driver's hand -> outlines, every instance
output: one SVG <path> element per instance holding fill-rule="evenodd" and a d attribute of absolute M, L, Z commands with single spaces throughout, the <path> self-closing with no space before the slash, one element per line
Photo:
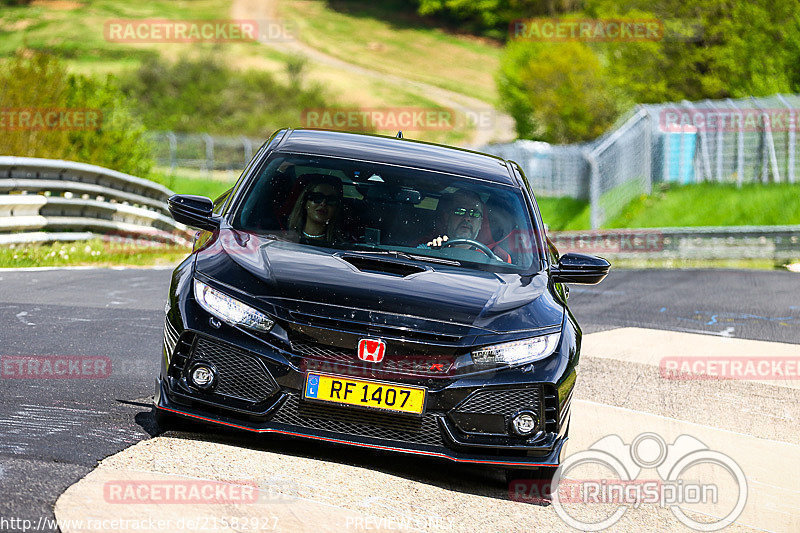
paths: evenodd
<path fill-rule="evenodd" d="M 440 248 L 444 242 L 448 241 L 448 236 L 444 235 L 433 239 L 434 240 L 427 242 L 427 246 L 431 248 Z"/>

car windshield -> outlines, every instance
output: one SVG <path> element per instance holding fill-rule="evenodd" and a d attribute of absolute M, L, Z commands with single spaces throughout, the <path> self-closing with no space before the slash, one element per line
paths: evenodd
<path fill-rule="evenodd" d="M 272 155 L 264 169 L 251 185 L 232 218 L 232 228 L 301 244 L 448 264 L 485 270 L 512 271 L 527 271 L 539 265 L 538 243 L 529 212 L 521 192 L 516 188 L 496 183 L 412 168 L 333 158 L 294 154 L 277 153 Z"/>

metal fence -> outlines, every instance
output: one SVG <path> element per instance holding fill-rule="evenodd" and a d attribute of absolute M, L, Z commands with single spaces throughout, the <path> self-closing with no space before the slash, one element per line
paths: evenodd
<path fill-rule="evenodd" d="M 798 113 L 800 109 L 800 95 L 775 95 L 770 97 L 647 105 L 638 106 L 609 133 L 589 144 L 557 146 L 522 140 L 510 144 L 485 146 L 480 150 L 517 161 L 524 169 L 536 193 L 545 196 L 568 196 L 589 200 L 591 207 L 592 228 L 597 228 L 621 212 L 634 197 L 651 192 L 654 182 L 689 183 L 715 182 L 736 184 L 794 182 L 799 170 L 796 156 Z"/>
<path fill-rule="evenodd" d="M 591 207 L 591 225 L 598 228 L 619 214 L 631 200 L 640 195 L 650 193 L 654 183 L 671 182 L 683 184 L 706 182 L 749 183 L 794 182 L 800 170 L 796 155 L 798 116 L 800 109 L 800 95 L 775 95 L 771 97 L 640 105 L 620 120 L 610 132 L 590 144 L 554 145 L 526 140 L 485 146 L 478 149 L 518 162 L 522 166 L 536 193 L 545 196 L 566 196 L 588 200 Z M 183 134 L 159 131 L 150 136 L 157 165 L 174 170 L 179 167 L 205 171 L 238 171 L 244 168 L 263 140 L 241 137 L 218 137 L 205 134 Z"/>
<path fill-rule="evenodd" d="M 228 137 L 212 136 L 208 134 L 191 134 L 168 132 L 154 132 L 149 134 L 149 139 L 157 166 L 169 168 L 172 173 L 177 168 L 186 168 L 199 170 L 209 173 L 215 170 L 243 170 L 246 165 L 264 141 L 246 137 Z"/>

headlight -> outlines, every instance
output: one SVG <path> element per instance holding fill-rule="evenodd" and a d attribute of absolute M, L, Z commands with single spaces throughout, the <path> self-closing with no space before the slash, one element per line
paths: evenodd
<path fill-rule="evenodd" d="M 515 365 L 528 363 L 546 358 L 554 352 L 560 337 L 560 333 L 555 333 L 537 337 L 480 348 L 472 352 L 472 359 L 477 366 L 489 367 L 500 365 Z"/>
<path fill-rule="evenodd" d="M 269 331 L 275 322 L 263 313 L 243 303 L 238 301 L 215 289 L 195 279 L 194 284 L 194 291 L 197 302 L 209 313 L 232 325 L 239 325 L 249 328 L 262 331 Z"/>

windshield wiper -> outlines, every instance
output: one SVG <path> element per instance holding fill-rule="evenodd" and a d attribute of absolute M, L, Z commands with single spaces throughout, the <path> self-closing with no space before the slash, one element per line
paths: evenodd
<path fill-rule="evenodd" d="M 449 265 L 454 266 L 461 266 L 461 262 L 454 260 L 421 255 L 413 254 L 397 250 L 362 250 L 358 249 L 357 253 L 391 256 L 396 258 Z"/>

